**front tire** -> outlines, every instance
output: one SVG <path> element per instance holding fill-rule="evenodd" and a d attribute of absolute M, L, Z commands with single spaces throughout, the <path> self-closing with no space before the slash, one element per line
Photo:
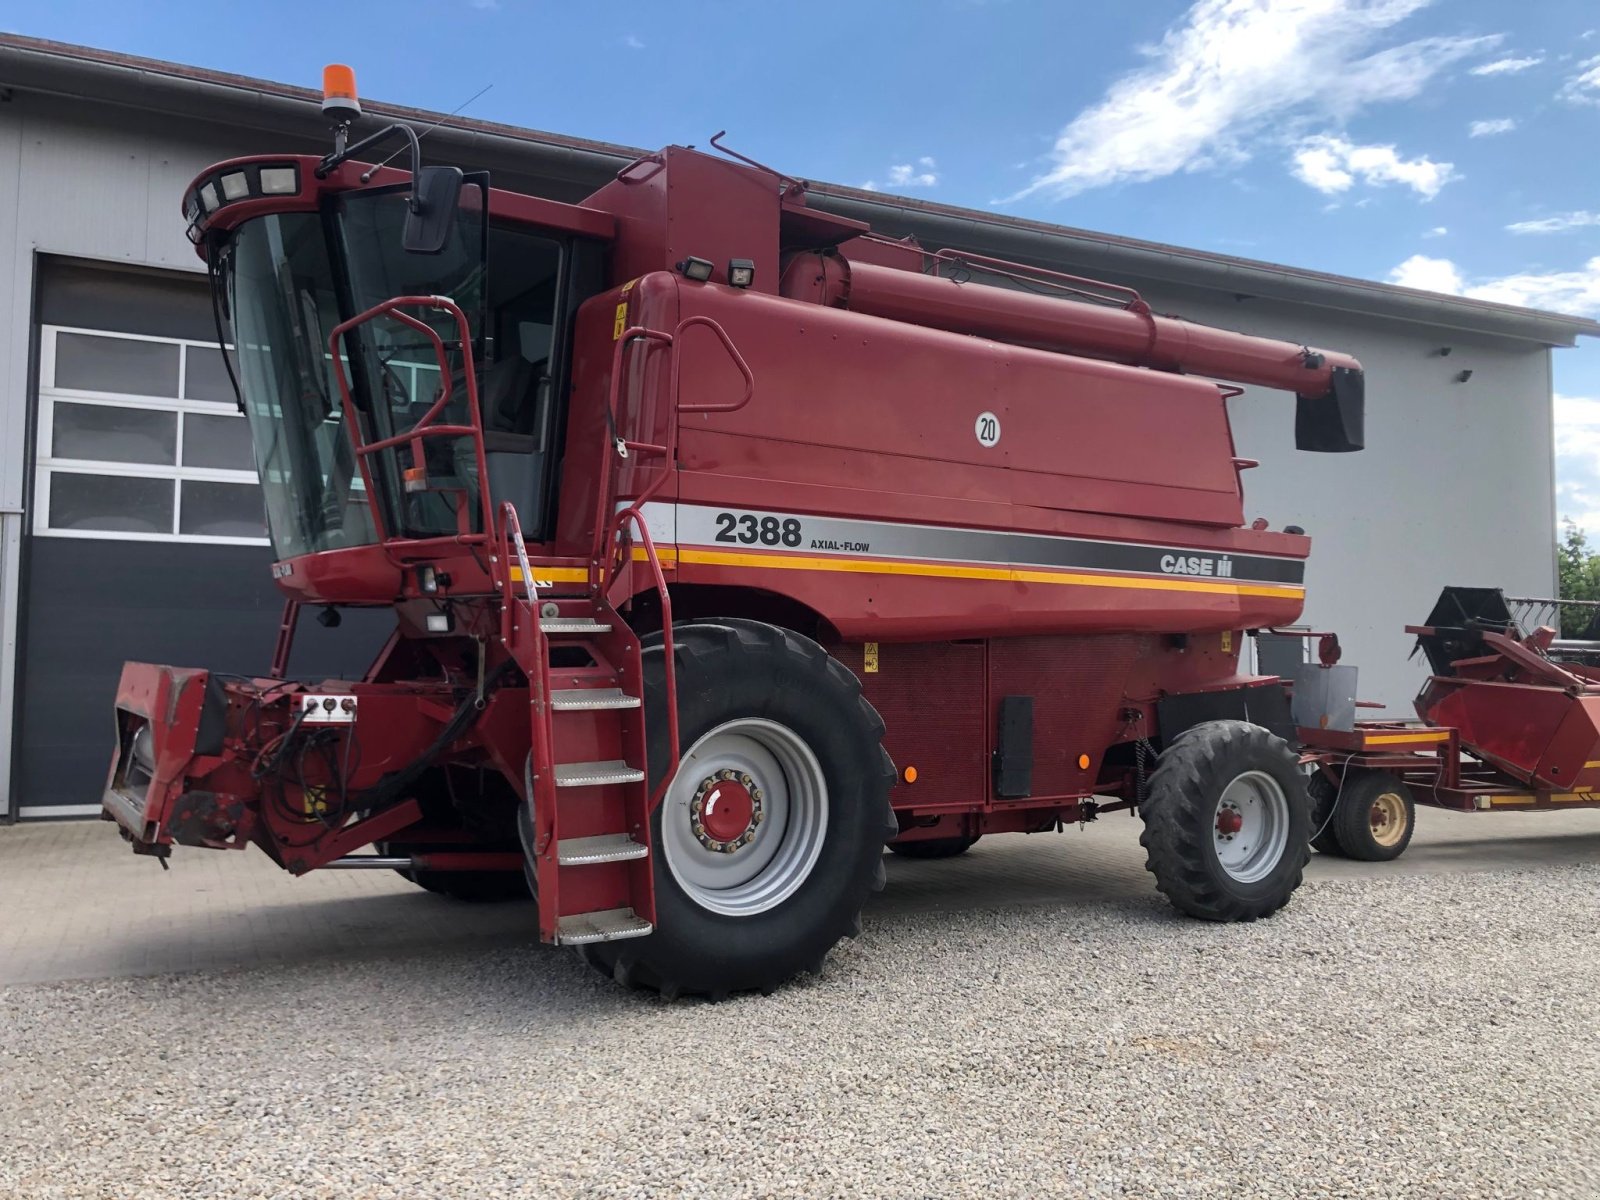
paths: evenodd
<path fill-rule="evenodd" d="M 895 770 L 881 744 L 883 721 L 863 696 L 857 678 L 815 642 L 791 631 L 756 622 L 690 623 L 673 629 L 682 762 L 651 819 L 657 928 L 647 937 L 582 947 L 589 962 L 623 984 L 655 989 L 667 997 L 696 993 L 718 998 L 739 990 L 771 990 L 803 970 L 819 971 L 826 954 L 839 939 L 859 932 L 859 913 L 869 893 L 884 886 L 883 847 L 899 830 L 888 801 Z M 664 649 L 648 645 L 642 655 L 650 787 L 656 788 L 668 756 Z"/>
<path fill-rule="evenodd" d="M 1299 885 L 1309 854 L 1308 806 L 1305 781 L 1296 756 L 1284 741 L 1258 725 L 1239 721 L 1214 721 L 1195 726 L 1175 737 L 1161 755 L 1140 808 L 1145 827 L 1140 839 L 1159 890 L 1182 912 L 1212 921 L 1251 921 L 1281 909 Z"/>

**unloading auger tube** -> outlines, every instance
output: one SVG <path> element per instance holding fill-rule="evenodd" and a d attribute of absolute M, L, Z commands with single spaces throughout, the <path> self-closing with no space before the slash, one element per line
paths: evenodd
<path fill-rule="evenodd" d="M 1013 344 L 1291 392 L 1297 395 L 1296 440 L 1298 449 L 1325 452 L 1356 451 L 1364 446 L 1364 372 L 1358 360 L 1349 355 L 1192 323 L 1176 317 L 1157 315 L 1136 291 L 1047 271 L 1022 271 L 1016 265 L 947 251 L 927 257 L 931 274 L 854 260 L 837 251 L 799 254 L 788 263 L 779 290 L 787 297 L 922 326 L 986 337 Z M 1053 295 L 987 285 L 973 277 L 984 273 L 1028 286 L 1053 288 Z"/>

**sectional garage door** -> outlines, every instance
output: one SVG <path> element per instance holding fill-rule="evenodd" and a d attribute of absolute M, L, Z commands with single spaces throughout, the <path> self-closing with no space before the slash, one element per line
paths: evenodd
<path fill-rule="evenodd" d="M 111 750 L 112 706 L 121 663 L 130 658 L 253 674 L 265 674 L 283 601 L 270 583 L 270 553 L 246 424 L 238 413 L 218 347 L 205 282 L 178 274 L 139 273 L 41 258 L 37 293 L 32 486 L 27 523 L 13 794 L 23 817 L 95 813 Z M 331 674 L 360 670 L 373 642 L 371 621 L 333 635 L 307 620 L 295 666 Z"/>

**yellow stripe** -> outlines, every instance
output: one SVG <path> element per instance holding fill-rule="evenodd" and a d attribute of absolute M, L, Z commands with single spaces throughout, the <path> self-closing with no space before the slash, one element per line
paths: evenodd
<path fill-rule="evenodd" d="M 1576 792 L 1572 793 L 1550 794 L 1546 798 L 1553 803 L 1583 803 L 1595 801 L 1597 797 L 1595 792 Z M 1525 794 L 1494 796 L 1490 798 L 1492 805 L 1533 805 L 1536 801 L 1536 796 Z"/>
<path fill-rule="evenodd" d="M 1093 575 L 1053 571 L 926 563 L 877 559 L 828 559 L 791 555 L 760 555 L 685 548 L 679 552 L 678 562 L 707 565 L 969 579 L 1147 590 L 1201 592 L 1226 595 L 1302 599 L 1304 588 L 1239 584 L 1183 579 Z"/>
<path fill-rule="evenodd" d="M 1584 769 L 1590 769 L 1600 767 L 1600 760 L 1595 760 L 1593 761 L 1589 761 L 1584 764 Z"/>
<path fill-rule="evenodd" d="M 916 562 L 880 559 L 834 559 L 785 554 L 768 555 L 710 550 L 660 548 L 657 556 L 664 565 L 683 563 L 705 565 L 967 579 L 1203 593 L 1302 600 L 1304 588 L 1232 583 L 1209 580 L 1083 574 L 1073 572 Z M 552 582 L 583 582 L 588 578 L 585 568 L 535 568 L 536 579 Z M 644 562 L 646 555 L 641 547 L 632 548 L 632 559 Z M 521 568 L 512 566 L 512 581 L 521 582 Z"/>
<path fill-rule="evenodd" d="M 1419 731 L 1415 733 L 1377 735 L 1367 735 L 1364 739 L 1365 746 L 1401 743 L 1432 743 L 1449 741 L 1450 735 L 1449 731 Z"/>
<path fill-rule="evenodd" d="M 588 577 L 587 570 L 583 568 L 551 567 L 534 568 L 535 579 L 540 582 L 586 582 Z M 520 566 L 514 564 L 511 569 L 511 581 L 516 582 L 523 582 L 523 577 Z"/>

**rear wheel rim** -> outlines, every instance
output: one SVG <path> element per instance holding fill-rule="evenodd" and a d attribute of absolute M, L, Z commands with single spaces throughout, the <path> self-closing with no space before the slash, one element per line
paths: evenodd
<path fill-rule="evenodd" d="M 1372 838 L 1377 845 L 1387 849 L 1399 844 L 1405 833 L 1408 822 L 1403 798 L 1397 792 L 1386 792 L 1375 798 L 1369 813 L 1369 821 Z"/>
<path fill-rule="evenodd" d="M 827 830 L 828 792 L 820 762 L 802 737 L 786 726 L 767 719 L 743 718 L 721 724 L 701 737 L 685 752 L 661 805 L 661 848 L 666 865 L 681 890 L 700 907 L 725 916 L 751 917 L 780 905 L 806 882 L 819 859 Z M 737 811 L 749 821 L 736 831 L 715 811 L 719 787 L 738 794 Z"/>
<path fill-rule="evenodd" d="M 1243 884 L 1255 883 L 1271 874 L 1282 858 L 1287 845 L 1290 820 L 1289 803 L 1284 789 L 1273 776 L 1261 771 L 1247 771 L 1237 776 L 1222 790 L 1213 815 L 1212 827 L 1214 846 L 1219 864 L 1231 880 Z"/>

